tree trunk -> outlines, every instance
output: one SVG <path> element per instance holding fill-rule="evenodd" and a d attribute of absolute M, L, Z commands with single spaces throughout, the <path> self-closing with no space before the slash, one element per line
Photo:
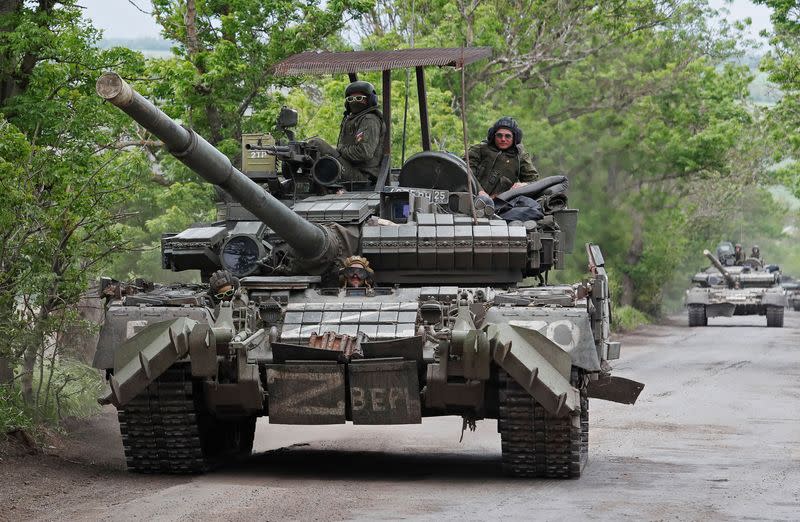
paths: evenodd
<path fill-rule="evenodd" d="M 22 394 L 25 404 L 30 405 L 34 405 L 33 378 L 33 374 L 38 351 L 38 346 L 32 345 L 26 348 L 23 358 L 23 372 L 21 378 Z"/>
<path fill-rule="evenodd" d="M 626 267 L 629 269 L 636 265 L 641 259 L 643 252 L 643 230 L 644 216 L 637 210 L 633 210 L 632 215 L 632 239 L 626 255 Z M 624 306 L 634 306 L 636 299 L 636 291 L 635 282 L 627 269 L 622 275 L 622 283 L 620 304 Z"/>
<path fill-rule="evenodd" d="M 12 367 L 10 361 L 7 357 L 0 357 L 0 387 L 5 386 L 9 386 L 12 384 L 14 375 Z"/>
<path fill-rule="evenodd" d="M 17 94 L 17 86 L 14 73 L 16 68 L 15 59 L 12 50 L 9 48 L 0 53 L 0 106 L 4 105 L 7 100 Z M 7 18 L 21 9 L 23 3 L 22 0 L 0 0 L 0 18 Z M 14 29 L 8 28 L 2 31 L 7 32 Z"/>

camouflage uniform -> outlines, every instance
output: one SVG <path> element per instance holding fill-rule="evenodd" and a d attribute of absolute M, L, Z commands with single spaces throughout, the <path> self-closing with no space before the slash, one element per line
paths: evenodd
<path fill-rule="evenodd" d="M 343 177 L 344 181 L 366 181 L 377 178 L 379 171 L 379 167 L 383 154 L 383 144 L 385 133 L 385 127 L 382 114 L 376 107 L 369 107 L 357 113 L 348 115 L 342 120 L 337 147 L 333 147 L 320 138 L 314 138 L 308 141 L 314 144 L 321 153 L 336 157 L 341 163 L 344 169 Z"/>
<path fill-rule="evenodd" d="M 734 252 L 735 266 L 741 266 L 746 258 L 744 251 L 738 243 L 735 247 Z"/>
<path fill-rule="evenodd" d="M 530 155 L 526 152 L 521 144 L 509 148 L 503 151 L 499 149 L 492 143 L 484 141 L 469 148 L 469 159 L 470 167 L 484 191 L 491 195 L 495 195 L 510 189 L 515 182 L 531 182 L 538 179 L 538 172 L 534 166 Z"/>

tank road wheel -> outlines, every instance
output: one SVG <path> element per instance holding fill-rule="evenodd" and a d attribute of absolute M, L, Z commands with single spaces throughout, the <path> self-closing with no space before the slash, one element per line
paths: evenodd
<path fill-rule="evenodd" d="M 498 429 L 501 435 L 503 469 L 506 474 L 518 477 L 579 478 L 588 460 L 588 408 L 587 379 L 579 370 L 573 370 L 571 381 L 581 392 L 581 409 L 565 417 L 556 417 L 550 414 L 507 374 L 501 371 Z"/>
<path fill-rule="evenodd" d="M 766 311 L 767 327 L 783 327 L 784 319 L 784 308 L 776 306 L 767 306 Z"/>
<path fill-rule="evenodd" d="M 703 326 L 707 326 L 706 306 L 702 305 L 692 304 L 694 305 L 688 305 L 688 324 L 690 327 Z"/>
<path fill-rule="evenodd" d="M 120 427 L 128 469 L 135 472 L 148 473 L 201 473 L 221 463 L 224 459 L 250 453 L 252 448 L 256 417 L 231 420 L 220 420 L 205 412 L 202 403 L 201 384 L 192 380 L 189 364 L 175 364 L 138 396 L 118 412 Z"/>

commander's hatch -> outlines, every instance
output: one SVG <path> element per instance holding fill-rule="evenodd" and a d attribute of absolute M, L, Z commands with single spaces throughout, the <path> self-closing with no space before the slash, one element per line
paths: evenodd
<path fill-rule="evenodd" d="M 385 186 L 390 168 L 391 148 L 391 70 L 397 69 L 415 68 L 418 94 L 422 149 L 429 152 L 431 148 L 424 71 L 424 67 L 433 66 L 461 68 L 473 62 L 491 56 L 491 47 L 464 47 L 462 48 L 437 48 L 409 49 L 389 51 L 305 52 L 293 55 L 276 64 L 273 68 L 273 73 L 278 76 L 322 75 L 327 74 L 348 74 L 350 81 L 356 81 L 358 72 L 375 71 L 382 71 L 382 107 L 386 128 L 386 136 L 380 173 L 376 186 L 378 190 Z"/>

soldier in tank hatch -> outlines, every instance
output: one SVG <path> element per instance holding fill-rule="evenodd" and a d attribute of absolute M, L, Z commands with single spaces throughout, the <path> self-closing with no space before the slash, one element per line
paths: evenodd
<path fill-rule="evenodd" d="M 750 257 L 757 259 L 761 259 L 760 250 L 760 248 L 756 245 L 754 245 L 751 250 L 751 255 Z"/>
<path fill-rule="evenodd" d="M 538 172 L 533 164 L 531 157 L 524 149 L 522 145 L 522 131 L 514 118 L 504 117 L 498 120 L 488 131 L 486 140 L 469 148 L 468 154 L 470 167 L 481 186 L 481 191 L 493 196 L 538 179 Z"/>
<path fill-rule="evenodd" d="M 739 266 L 742 265 L 745 259 L 745 253 L 740 243 L 736 243 L 734 247 L 734 251 L 735 265 Z"/>
<path fill-rule="evenodd" d="M 361 256 L 350 256 L 344 260 L 342 269 L 338 272 L 341 286 L 347 288 L 371 288 L 373 285 L 373 277 L 374 271 L 370 268 L 368 260 Z"/>
<path fill-rule="evenodd" d="M 321 154 L 336 157 L 343 166 L 345 181 L 367 181 L 377 179 L 379 167 L 383 153 L 383 143 L 386 131 L 382 113 L 378 109 L 377 94 L 373 84 L 363 81 L 349 83 L 345 91 L 345 109 L 337 144 L 335 148 L 321 138 L 316 137 L 309 140 L 309 144 L 317 148 Z"/>
<path fill-rule="evenodd" d="M 226 270 L 216 270 L 211 276 L 209 280 L 209 294 L 216 303 L 232 300 L 234 295 L 240 284 L 239 279 Z"/>

